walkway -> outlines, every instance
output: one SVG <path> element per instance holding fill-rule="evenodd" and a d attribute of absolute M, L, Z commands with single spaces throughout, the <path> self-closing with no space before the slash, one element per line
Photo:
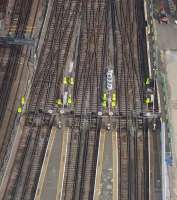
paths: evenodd
<path fill-rule="evenodd" d="M 64 171 L 65 168 L 66 154 L 68 140 L 69 130 L 67 129 L 58 130 L 55 128 L 53 128 L 51 134 L 48 145 L 43 165 L 37 190 L 35 198 L 35 200 L 47 200 L 51 199 L 53 200 L 57 199 L 58 200 L 60 196 L 62 188 Z"/>

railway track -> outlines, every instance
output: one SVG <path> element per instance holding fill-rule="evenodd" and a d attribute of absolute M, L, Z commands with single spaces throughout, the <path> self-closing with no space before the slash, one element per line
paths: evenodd
<path fill-rule="evenodd" d="M 121 130 L 119 138 L 119 149 L 120 155 L 119 153 L 120 165 L 119 176 L 121 180 L 119 186 L 120 190 L 119 194 L 119 198 L 123 200 L 128 200 L 129 198 L 128 194 L 129 186 L 129 175 L 128 171 L 129 163 L 129 154 L 128 152 L 129 150 L 128 135 L 126 131 L 123 131 Z"/>
<path fill-rule="evenodd" d="M 0 19 L 3 19 L 5 17 L 7 4 L 8 2 L 6 0 L 2 0 L 0 6 L 0 10 L 1 16 L 0 14 Z"/>
<path fill-rule="evenodd" d="M 1 67 L 0 72 L 0 88 L 2 86 L 4 75 L 5 75 L 6 67 L 8 60 L 8 55 L 10 52 L 9 53 L 10 49 L 9 48 L 1 47 L 0 50 L 0 63 Z"/>
<path fill-rule="evenodd" d="M 102 46 L 97 42 L 92 42 L 90 34 L 94 35 L 91 24 L 94 27 L 91 16 L 91 14 L 94 10 L 91 3 L 87 2 L 87 5 L 83 5 L 84 15 L 81 14 L 81 24 L 79 50 L 76 68 L 76 82 L 74 90 L 75 106 L 75 113 L 83 118 L 89 113 L 97 112 L 99 105 L 99 98 L 101 97 L 104 72 L 105 67 L 109 65 L 108 54 L 109 56 L 108 48 L 110 40 L 108 34 L 109 30 L 108 25 L 110 13 L 111 11 L 111 15 L 114 49 L 114 70 L 116 78 L 116 88 L 118 103 L 117 114 L 124 116 L 126 120 L 122 120 L 120 116 L 118 123 L 121 128 L 119 129 L 120 137 L 120 162 L 121 164 L 120 169 L 121 171 L 120 198 L 125 199 L 129 199 L 131 195 L 133 200 L 140 197 L 140 192 L 142 199 L 143 187 L 139 190 L 139 179 L 144 180 L 139 173 L 139 168 L 137 160 L 138 154 L 137 150 L 138 146 L 137 132 L 135 132 L 135 136 L 130 136 L 131 122 L 131 115 L 135 112 L 138 116 L 143 110 L 143 80 L 145 76 L 145 71 L 143 71 L 143 61 L 142 54 L 140 57 L 137 48 L 139 47 L 136 41 L 137 37 L 139 40 L 139 35 L 136 35 L 137 31 L 137 20 L 136 16 L 137 12 L 135 1 L 127 2 L 120 1 L 120 4 L 114 1 L 105 3 L 102 20 L 104 17 L 105 25 L 103 22 L 103 28 L 99 29 L 98 32 L 101 37 Z M 77 155 L 74 151 L 79 151 L 82 156 L 83 149 L 82 151 L 83 145 L 81 147 L 71 138 L 71 146 L 72 144 L 72 139 L 74 147 L 72 156 L 74 161 L 66 166 L 69 174 L 65 180 L 64 189 L 65 187 L 64 199 L 79 199 L 78 190 L 80 186 L 76 185 L 73 173 L 76 174 L 75 170 L 76 166 Z M 101 64 L 101 71 L 95 76 L 100 78 L 101 82 L 97 81 L 98 85 L 95 83 L 92 68 L 97 61 L 99 57 L 102 57 Z M 102 53 L 98 54 L 99 56 L 94 58 L 92 52 L 96 53 L 90 44 L 92 44 L 99 49 L 102 48 Z M 141 151 L 144 151 L 144 140 L 142 140 Z M 130 153 L 130 140 L 131 142 L 131 147 L 134 151 L 134 153 Z M 77 167 L 77 174 L 82 174 L 82 173 Z M 93 107 L 89 107 L 89 102 L 92 102 Z M 83 26 L 82 22 L 86 19 L 87 19 Z M 66 194 L 66 190 L 72 192 Z M 130 166 L 130 162 L 133 167 L 132 170 Z M 96 87 L 100 89 L 96 92 Z M 84 31 L 85 26 L 87 31 Z M 96 25 L 94 31 L 96 32 Z M 77 135 L 79 135 L 79 129 L 78 131 Z M 123 133 L 122 130 L 126 130 Z M 92 11 L 89 10 L 91 7 Z"/>
<path fill-rule="evenodd" d="M 46 33 L 45 42 L 42 48 L 42 53 L 39 58 L 36 74 L 34 78 L 28 102 L 25 127 L 24 129 L 25 133 L 22 137 L 19 146 L 14 164 L 4 196 L 4 199 L 33 199 L 35 192 L 45 151 L 53 122 L 53 117 L 47 111 L 53 109 L 56 98 L 56 93 L 58 82 L 56 81 L 62 81 L 57 77 L 60 77 L 63 69 L 63 65 L 66 59 L 68 52 L 68 47 L 70 44 L 70 37 L 72 37 L 74 25 L 75 25 L 78 13 L 78 7 L 80 3 L 79 1 L 54 1 L 52 13 L 50 19 L 49 26 Z M 66 30 L 68 34 L 64 34 Z M 58 61 L 60 58 L 60 64 Z"/>
<path fill-rule="evenodd" d="M 64 182 L 60 199 L 77 199 L 84 200 L 93 198 L 94 182 L 98 149 L 99 134 L 101 126 L 101 120 L 97 118 L 93 119 L 89 118 L 93 113 L 97 115 L 101 102 L 104 81 L 105 71 L 110 63 L 109 53 L 110 43 L 109 29 L 112 29 L 113 51 L 113 63 L 115 79 L 115 87 L 117 98 L 117 107 L 116 112 L 120 117 L 117 121 L 117 129 L 119 134 L 118 145 L 120 169 L 119 198 L 125 200 L 131 199 L 134 200 L 146 200 L 146 193 L 143 188 L 147 186 L 147 171 L 144 171 L 146 154 L 147 149 L 145 149 L 146 139 L 146 130 L 142 127 L 142 132 L 140 136 L 138 135 L 139 125 L 137 121 L 132 117 L 134 113 L 138 114 L 143 112 L 143 101 L 144 97 L 143 90 L 143 81 L 146 74 L 145 66 L 147 63 L 143 52 L 139 49 L 144 47 L 143 38 L 143 16 L 138 12 L 141 2 L 133 0 L 129 1 L 116 1 L 98 0 L 94 1 L 90 0 L 86 1 L 74 0 L 54 0 L 53 8 L 41 53 L 39 56 L 37 69 L 32 86 L 27 108 L 26 117 L 25 130 L 18 149 L 17 154 L 6 191 L 4 199 L 33 199 L 47 143 L 51 128 L 54 119 L 50 111 L 55 111 L 55 100 L 62 97 L 63 80 L 64 72 L 68 58 L 72 41 L 76 38 L 79 38 L 78 43 L 75 77 L 75 82 L 73 94 L 74 102 L 73 109 L 74 113 L 72 121 L 73 123 L 72 130 L 65 169 Z M 79 23 L 80 30 L 78 35 L 73 35 L 77 32 L 75 29 Z M 139 155 L 138 151 L 145 152 Z M 131 131 L 133 126 L 136 131 Z M 143 119 L 140 124 L 144 124 Z M 137 161 L 140 156 L 140 162 Z"/>
<path fill-rule="evenodd" d="M 74 111 L 77 115 L 81 115 L 85 113 L 97 113 L 99 104 L 101 103 L 100 100 L 104 70 L 104 48 L 105 43 L 104 38 L 106 33 L 104 29 L 105 27 L 105 1 L 97 1 L 93 2 L 89 1 L 82 4 L 81 13 L 81 28 L 79 41 L 80 41 L 78 49 L 78 57 L 76 65 L 76 82 L 74 90 L 74 101 L 75 99 Z"/>
<path fill-rule="evenodd" d="M 147 183 L 144 178 L 147 174 L 145 176 L 145 165 L 138 162 L 138 151 L 140 143 L 137 136 L 140 124 L 144 123 L 143 119 L 134 124 L 134 114 L 138 116 L 144 111 L 144 92 L 143 83 L 144 77 L 148 76 L 147 72 L 144 66 L 147 66 L 147 59 L 145 50 L 141 51 L 140 49 L 145 49 L 144 43 L 145 43 L 143 34 L 144 26 L 143 22 L 144 18 L 142 15 L 143 11 L 140 1 L 120 1 L 118 2 L 112 1 L 111 6 L 113 35 L 114 53 L 114 70 L 116 78 L 116 88 L 118 103 L 117 113 L 121 116 L 125 116 L 124 120 L 120 118 L 118 122 L 118 130 L 119 136 L 118 145 L 120 168 L 119 198 L 124 200 L 133 199 L 146 199 L 147 194 L 143 193 Z M 146 140 L 144 136 L 146 134 L 145 130 L 141 127 L 144 131 L 141 137 L 141 152 L 144 152 L 146 148 L 145 143 Z M 141 163 L 145 158 L 145 153 L 141 158 Z M 143 178 L 139 171 L 144 174 Z M 140 189 L 140 178 L 142 187 Z M 134 127 L 134 132 L 131 128 Z"/>
<path fill-rule="evenodd" d="M 60 199 L 93 199 L 94 182 L 96 167 L 100 126 L 99 120 L 96 120 L 94 128 L 92 120 L 88 120 L 88 116 L 93 113 L 97 113 L 100 100 L 104 70 L 103 66 L 104 64 L 105 34 L 105 1 L 89 1 L 87 2 L 82 2 L 81 13 L 81 20 L 78 50 L 78 56 L 76 62 L 76 81 L 74 89 L 74 108 L 75 118 L 72 120 L 75 125 L 75 120 L 79 121 L 79 128 L 75 128 L 71 134 L 70 143 L 68 151 L 67 163 L 65 167 L 65 175 L 62 193 Z"/>
<path fill-rule="evenodd" d="M 137 139 L 139 140 L 137 144 L 137 150 L 138 152 L 138 148 L 142 148 L 143 156 L 142 154 L 138 155 L 138 157 L 142 158 L 138 160 L 140 160 L 139 168 L 136 173 L 140 173 L 138 176 L 137 184 L 139 199 L 149 200 L 149 163 L 148 150 L 149 152 L 148 145 L 148 133 L 147 135 L 148 128 L 148 124 L 147 120 L 144 119 L 142 125 L 143 123 L 143 128 L 142 126 L 143 132 L 141 133 L 140 131 L 140 137 Z M 144 27 L 146 26 L 145 18 L 143 10 L 143 3 L 139 0 L 138 0 L 136 6 L 135 16 L 137 16 L 137 30 L 138 28 L 137 35 L 137 43 L 138 47 L 142 47 L 137 50 L 138 56 L 138 60 L 140 68 L 140 75 L 141 81 L 142 83 L 144 79 L 149 76 L 149 71 L 147 67 L 142 67 L 144 66 L 148 66 L 147 55 L 146 36 Z M 156 103 L 155 107 L 158 111 L 158 107 Z M 144 98 L 144 93 L 143 95 L 143 100 Z"/>
<path fill-rule="evenodd" d="M 119 198 L 123 200 L 127 200 L 131 198 L 133 200 L 146 199 L 146 190 L 144 186 L 145 186 L 145 167 L 144 162 L 145 156 L 144 152 L 145 146 L 143 129 L 138 128 L 138 125 L 136 129 L 132 128 L 137 126 L 136 125 L 135 123 L 134 126 L 125 128 L 121 128 L 121 124 L 119 127 L 118 149 L 119 155 L 119 177 L 120 179 L 118 192 L 119 190 Z M 132 118 L 132 122 L 133 124 L 133 120 Z"/>
<path fill-rule="evenodd" d="M 0 87 L 0 91 L 1 97 L 0 95 L 1 107 L 1 111 L 0 130 L 1 134 L 0 149 L 0 159 L 1 157 L 0 166 L 0 177 L 4 173 L 4 169 L 6 166 L 9 157 L 9 153 L 11 150 L 12 145 L 14 137 L 14 127 L 16 115 L 16 108 L 12 107 L 12 111 L 11 112 L 7 117 L 8 120 L 4 120 L 5 113 L 7 104 L 8 104 L 9 99 L 9 95 L 12 93 L 11 89 L 16 78 L 18 72 L 19 66 L 19 62 L 23 52 L 27 57 L 28 60 L 29 58 L 28 56 L 29 50 L 28 48 L 24 48 L 17 46 L 10 47 L 8 46 L 3 46 L 0 48 L 2 52 L 1 65 L 5 66 L 4 67 L 4 70 L 2 78 L 2 84 Z M 14 5 L 14 7 L 11 18 L 11 26 L 16 26 L 16 28 L 14 34 L 17 37 L 24 37 L 25 33 L 25 29 L 28 23 L 29 17 L 30 19 L 31 8 L 33 4 L 33 1 L 28 1 L 25 7 L 24 6 L 24 1 L 22 5 L 20 1 L 16 1 Z M 12 104 L 15 104 L 16 98 L 19 92 L 15 90 L 13 93 L 14 93 L 14 99 L 12 100 Z M 24 67 L 20 73 L 20 79 L 21 79 L 25 66 Z M 33 18 L 33 23 L 34 25 L 36 19 Z M 37 12 L 38 7 L 37 5 L 36 12 Z M 22 8 L 23 9 L 23 13 L 21 13 Z M 11 31 L 9 28 L 9 35 Z M 30 36 L 33 35 L 31 31 Z M 6 128 L 1 128 L 4 127 Z"/>
<path fill-rule="evenodd" d="M 73 128 L 73 132 L 72 132 L 69 145 L 68 150 L 67 162 L 65 168 L 66 173 L 65 173 L 63 189 L 60 199 L 82 199 L 84 200 L 93 198 L 94 187 L 95 177 L 96 165 L 98 149 L 99 136 L 100 128 L 100 123 L 97 119 L 94 123 L 91 119 L 88 121 L 79 121 L 85 125 L 80 124 L 80 128 Z M 96 126 L 94 128 L 93 122 Z M 87 129 L 83 127 L 89 128 Z"/>
<path fill-rule="evenodd" d="M 0 89 L 0 112 L 1 110 L 0 119 L 0 127 L 2 124 L 2 122 L 6 108 L 9 96 L 13 82 L 15 79 L 18 69 L 18 63 L 22 53 L 22 50 L 23 48 L 19 46 L 13 46 L 15 47 L 11 47 L 10 52 L 8 56 L 8 60 L 5 73 L 3 78 L 2 85 Z M 26 2 L 19 0 L 17 1 L 16 1 L 14 6 L 12 15 L 11 20 L 11 25 L 15 25 L 14 24 L 17 26 L 15 33 L 15 37 L 24 37 L 25 32 L 24 31 L 25 28 L 28 22 L 32 5 L 33 4 L 33 0 L 29 0 Z"/>
<path fill-rule="evenodd" d="M 36 186 L 35 184 L 40 172 L 40 165 L 42 164 L 42 160 L 45 152 L 45 148 L 47 144 L 49 131 L 49 127 L 35 127 L 28 130 L 28 128 L 24 131 L 24 135 L 20 143 L 17 153 L 13 169 L 6 192 L 4 196 L 4 199 L 33 199 L 35 194 Z"/>
<path fill-rule="evenodd" d="M 136 187 L 137 195 L 137 199 L 148 199 L 146 192 L 146 188 L 145 186 L 144 188 L 142 183 L 146 182 L 145 181 L 144 177 L 145 179 L 144 172 L 146 163 L 144 163 L 145 157 L 144 153 L 145 145 L 144 141 L 145 139 L 142 130 L 139 130 L 136 135 L 136 151 L 137 155 L 136 158 L 136 163 L 137 169 L 136 167 L 137 173 L 136 177 L 137 189 Z"/>
<path fill-rule="evenodd" d="M 61 97 L 63 95 L 61 92 L 63 77 L 63 73 L 64 67 L 66 63 L 70 45 L 71 45 L 71 40 L 73 36 L 74 30 L 77 20 L 79 9 L 80 1 L 66 1 L 65 4 L 61 1 L 58 1 L 58 5 L 56 6 L 56 10 L 53 11 L 54 15 L 49 22 L 50 26 L 48 31 L 47 29 L 46 40 L 47 42 L 43 46 L 41 51 L 44 52 L 40 55 L 39 60 L 38 67 L 31 90 L 31 94 L 29 100 L 29 105 L 28 112 L 36 112 L 36 106 L 44 112 L 46 112 L 50 109 L 53 109 L 54 104 L 57 97 Z M 36 98 L 40 90 L 42 93 L 42 98 L 40 99 Z M 45 102 L 49 102 L 46 105 L 44 107 Z M 62 7 L 65 6 L 65 9 Z M 60 13 L 60 15 L 57 14 Z"/>

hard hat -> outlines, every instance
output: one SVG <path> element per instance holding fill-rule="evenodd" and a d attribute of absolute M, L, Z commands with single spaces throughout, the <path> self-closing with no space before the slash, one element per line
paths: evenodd
<path fill-rule="evenodd" d="M 23 95 L 21 98 L 21 104 L 24 105 L 25 103 L 25 97 Z"/>
<path fill-rule="evenodd" d="M 150 79 L 148 77 L 145 81 L 145 84 L 148 85 L 150 84 Z"/>
<path fill-rule="evenodd" d="M 70 94 L 68 97 L 67 103 L 70 104 L 72 103 L 72 99 Z"/>
<path fill-rule="evenodd" d="M 150 98 L 148 96 L 145 101 L 146 104 L 149 104 L 150 102 Z"/>
<path fill-rule="evenodd" d="M 22 112 L 22 108 L 20 107 L 19 106 L 17 112 L 20 113 Z"/>
<path fill-rule="evenodd" d="M 62 103 L 61 99 L 57 99 L 56 102 L 57 105 L 62 105 Z"/>
<path fill-rule="evenodd" d="M 70 84 L 73 85 L 74 85 L 74 78 L 72 76 L 70 79 Z"/>
<path fill-rule="evenodd" d="M 103 101 L 102 104 L 102 105 L 105 109 L 107 104 L 106 102 L 107 101 Z"/>
<path fill-rule="evenodd" d="M 116 106 L 116 102 L 115 101 L 111 101 L 113 102 L 111 103 L 113 108 Z"/>
<path fill-rule="evenodd" d="M 103 100 L 107 100 L 107 96 L 105 92 L 103 95 Z"/>
<path fill-rule="evenodd" d="M 114 92 L 112 95 L 112 100 L 115 101 L 116 101 L 116 94 Z"/>
<path fill-rule="evenodd" d="M 67 77 L 64 77 L 63 81 L 64 85 L 67 85 Z"/>

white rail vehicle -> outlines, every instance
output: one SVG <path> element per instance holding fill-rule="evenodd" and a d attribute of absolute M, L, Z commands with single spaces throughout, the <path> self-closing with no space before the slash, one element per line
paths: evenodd
<path fill-rule="evenodd" d="M 66 91 L 65 90 L 63 97 L 63 105 L 67 105 L 68 92 Z"/>
<path fill-rule="evenodd" d="M 107 81 L 107 85 L 106 83 L 107 86 L 107 88 L 110 92 L 112 90 L 113 86 L 112 87 L 113 83 L 113 70 L 108 70 L 106 75 Z"/>
<path fill-rule="evenodd" d="M 74 64 L 71 60 L 69 67 L 69 72 L 70 74 L 73 70 L 73 66 Z"/>

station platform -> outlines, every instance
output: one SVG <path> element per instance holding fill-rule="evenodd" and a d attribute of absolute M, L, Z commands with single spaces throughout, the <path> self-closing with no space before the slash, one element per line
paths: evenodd
<path fill-rule="evenodd" d="M 155 29 L 157 34 L 156 41 L 157 48 L 159 49 L 161 54 L 161 58 L 160 63 L 161 63 L 160 70 L 164 76 L 166 80 L 166 97 L 167 105 L 163 106 L 162 109 L 166 110 L 169 116 L 166 117 L 170 124 L 168 136 L 166 134 L 166 146 L 168 146 L 169 140 L 171 144 L 172 164 L 169 165 L 165 160 L 162 166 L 164 171 L 165 181 L 165 189 L 166 187 L 165 195 L 163 192 L 163 199 L 167 200 L 168 199 L 173 200 L 177 200 L 177 131 L 176 133 L 177 127 L 176 119 L 177 117 L 177 83 L 176 79 L 177 73 L 177 36 L 176 38 L 177 30 L 177 26 L 172 19 L 169 24 L 159 24 L 156 20 L 155 25 Z"/>
<path fill-rule="evenodd" d="M 177 130 L 177 125 L 176 121 L 177 115 L 177 83 L 176 79 L 177 73 L 177 48 L 176 51 L 171 51 L 169 50 L 164 53 L 164 57 L 166 65 L 167 78 L 168 82 L 169 90 L 169 102 L 170 116 L 169 116 L 171 124 L 172 132 L 171 130 L 170 138 L 172 147 L 172 151 L 173 163 L 171 167 L 170 166 L 167 168 L 169 172 L 169 185 L 171 192 L 171 200 L 176 199 L 177 199 Z"/>
<path fill-rule="evenodd" d="M 95 187 L 94 196 L 94 200 L 110 199 L 111 200 L 118 199 L 118 153 L 117 148 L 118 150 L 117 143 L 117 133 L 115 132 L 110 133 L 105 130 L 101 130 L 99 146 L 98 163 L 97 162 L 96 176 Z"/>
<path fill-rule="evenodd" d="M 64 173 L 66 159 L 66 155 L 68 138 L 69 130 L 64 128 L 62 129 L 58 129 L 54 127 L 52 129 L 47 148 L 43 164 L 37 189 L 35 196 L 35 200 L 47 200 L 51 199 L 55 200 L 56 199 L 60 199 L 60 197 L 62 189 Z"/>

